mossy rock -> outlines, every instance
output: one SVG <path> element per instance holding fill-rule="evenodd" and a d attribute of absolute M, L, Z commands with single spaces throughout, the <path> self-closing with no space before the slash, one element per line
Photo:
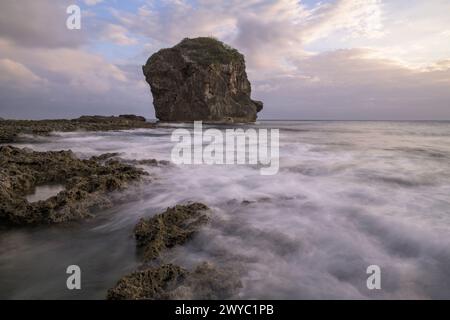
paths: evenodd
<path fill-rule="evenodd" d="M 123 190 L 132 183 L 140 180 L 147 172 L 116 160 L 108 160 L 113 154 L 91 158 L 86 160 L 79 159 L 70 151 L 56 151 L 40 152 L 8 146 L 0 146 L 0 224 L 19 225 L 54 224 L 91 217 L 96 210 L 107 208 L 112 206 L 114 202 L 120 200 L 120 196 L 112 197 L 112 192 Z M 27 194 L 32 193 L 37 186 L 50 184 L 62 184 L 66 189 L 49 199 L 30 203 L 26 198 Z"/>
<path fill-rule="evenodd" d="M 244 60 L 244 56 L 235 49 L 212 37 L 199 37 L 194 39 L 186 38 L 174 47 L 180 49 L 192 60 L 201 65 L 225 64 L 229 64 L 233 62 L 237 62 Z"/>
<path fill-rule="evenodd" d="M 208 208 L 206 205 L 199 203 L 192 203 L 187 205 L 178 205 L 168 209 L 164 212 L 147 219 L 143 218 L 139 221 L 134 230 L 137 246 L 143 250 L 143 256 L 145 261 L 149 261 L 158 257 L 164 249 L 183 244 L 189 240 L 197 232 L 200 227 L 209 221 Z"/>
<path fill-rule="evenodd" d="M 185 269 L 171 264 L 167 264 L 156 268 L 150 268 L 140 271 L 134 272 L 120 279 L 114 288 L 108 290 L 107 299 L 112 300 L 132 300 L 157 299 L 161 297 L 161 295 L 170 290 L 177 287 L 184 279 L 187 273 Z"/>
<path fill-rule="evenodd" d="M 238 276 L 234 271 L 226 269 L 217 268 L 211 263 L 203 262 L 196 267 L 193 271 L 189 271 L 179 266 L 171 264 L 166 264 L 156 267 L 145 267 L 141 270 L 137 271 L 125 276 L 119 280 L 115 287 L 108 290 L 107 299 L 112 300 L 162 300 L 185 299 L 206 300 L 229 299 L 233 297 L 242 286 Z"/>

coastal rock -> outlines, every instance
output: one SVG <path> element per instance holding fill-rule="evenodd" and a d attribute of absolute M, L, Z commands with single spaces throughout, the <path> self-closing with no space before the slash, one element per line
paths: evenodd
<path fill-rule="evenodd" d="M 136 165 L 155 166 L 168 166 L 172 163 L 170 161 L 166 160 L 146 159 L 142 159 L 138 160 L 134 159 L 131 160 L 127 159 L 122 159 L 122 162 L 132 165 Z"/>
<path fill-rule="evenodd" d="M 167 264 L 156 267 L 150 267 L 130 274 L 125 276 L 119 280 L 115 287 L 109 290 L 107 295 L 107 299 L 114 300 L 142 300 L 146 299 L 159 300 L 188 299 L 202 300 L 223 299 L 230 299 L 242 285 L 237 275 L 229 270 L 217 268 L 212 264 L 204 262 L 191 271 L 172 264 Z"/>
<path fill-rule="evenodd" d="M 108 290 L 107 299 L 114 300 L 133 300 L 154 299 L 158 300 L 189 299 L 228 299 L 236 297 L 238 289 L 242 287 L 238 272 L 229 268 L 220 268 L 209 262 L 204 262 L 196 266 L 192 271 L 176 265 L 163 263 L 164 258 L 160 260 L 153 260 L 160 255 L 161 251 L 185 243 L 204 224 L 210 219 L 207 213 L 209 209 L 206 205 L 199 203 L 192 203 L 187 205 L 178 205 L 168 209 L 164 212 L 149 219 L 141 219 L 135 228 L 135 236 L 138 247 L 143 248 L 145 263 L 136 271 L 121 278 L 114 287 Z M 159 262 L 163 264 L 154 265 Z"/>
<path fill-rule="evenodd" d="M 115 160 L 127 164 L 134 166 L 138 166 L 139 165 L 156 167 L 161 166 L 167 166 L 171 165 L 171 162 L 166 160 L 146 159 L 139 159 L 141 160 L 133 159 L 127 159 L 120 157 L 120 153 L 107 153 L 100 155 L 91 157 L 91 159 L 96 161 L 103 162 L 107 161 L 108 160 Z"/>
<path fill-rule="evenodd" d="M 183 282 L 177 287 L 169 292 L 161 295 L 162 298 L 167 299 L 192 300 L 221 300 L 233 298 L 242 286 L 238 273 L 231 269 L 220 268 L 209 262 L 203 262 L 194 269 L 194 271 L 188 273 Z"/>
<path fill-rule="evenodd" d="M 93 158 L 86 160 L 81 160 L 75 157 L 71 151 L 58 151 L 40 152 L 8 146 L 0 146 L 0 223 L 12 225 L 27 225 L 60 223 L 90 217 L 95 210 L 111 207 L 115 201 L 121 200 L 112 196 L 113 191 L 122 190 L 145 175 L 147 174 L 142 170 L 115 160 L 100 161 Z M 31 203 L 26 199 L 26 195 L 32 193 L 39 185 L 61 184 L 66 188 L 56 195 L 45 200 Z"/>
<path fill-rule="evenodd" d="M 188 241 L 200 227 L 209 221 L 208 210 L 209 209 L 206 205 L 199 203 L 194 203 L 186 205 L 178 205 L 168 209 L 164 212 L 148 219 L 143 218 L 139 221 L 134 230 L 136 242 L 138 247 L 143 249 L 143 253 L 144 261 L 148 261 L 157 258 L 164 249 L 180 245 Z"/>
<path fill-rule="evenodd" d="M 89 131 L 129 130 L 139 128 L 154 128 L 154 124 L 146 122 L 144 117 L 132 115 L 122 115 L 120 116 L 82 116 L 76 119 L 36 120 L 6 120 L 0 121 L 0 143 L 7 143 L 16 142 L 20 140 L 27 140 L 19 136 L 24 134 L 33 135 L 46 136 L 55 131 L 62 132 L 71 132 L 80 130 Z"/>
<path fill-rule="evenodd" d="M 192 39 L 186 38 L 174 47 L 161 50 L 151 56 L 143 68 L 144 75 L 151 88 L 156 117 L 162 121 L 179 121 L 179 122 L 200 120 L 210 122 L 254 122 L 257 117 L 257 113 L 263 109 L 263 102 L 251 100 L 251 86 L 246 74 L 244 56 L 236 50 L 217 40 L 207 37 L 201 37 Z"/>
<path fill-rule="evenodd" d="M 131 114 L 128 114 L 124 115 L 119 115 L 119 118 L 126 119 L 133 121 L 144 122 L 146 121 L 145 117 L 133 115 Z"/>
<path fill-rule="evenodd" d="M 167 264 L 158 267 L 137 271 L 125 276 L 119 280 L 115 287 L 109 290 L 107 294 L 107 299 L 112 300 L 131 300 L 154 299 L 158 299 L 165 292 L 179 286 L 185 279 L 187 272 L 186 270 L 178 266 L 171 264 Z"/>

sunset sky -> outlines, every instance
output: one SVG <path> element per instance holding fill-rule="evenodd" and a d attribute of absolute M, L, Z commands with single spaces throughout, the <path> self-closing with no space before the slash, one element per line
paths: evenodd
<path fill-rule="evenodd" d="M 111 114 L 134 113 L 154 118 L 151 94 L 142 74 L 141 66 L 151 54 L 163 47 L 173 46 L 185 37 L 213 36 L 235 47 L 245 55 L 254 98 L 265 102 L 261 119 L 361 119 L 374 120 L 425 119 L 450 120 L 450 0 L 364 0 L 302 1 L 290 0 L 272 1 L 212 0 L 208 1 L 166 0 L 159 1 L 143 0 L 83 0 L 5 0 L 0 2 L 0 118 L 59 118 L 76 117 L 83 114 Z M 76 3 L 82 8 L 82 30 L 66 29 L 66 6 Z"/>

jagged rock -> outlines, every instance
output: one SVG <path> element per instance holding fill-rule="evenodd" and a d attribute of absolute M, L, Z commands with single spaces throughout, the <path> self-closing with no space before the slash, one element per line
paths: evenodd
<path fill-rule="evenodd" d="M 217 268 L 210 263 L 202 263 L 192 271 L 187 270 L 178 266 L 171 264 L 167 264 L 157 267 L 150 267 L 130 274 L 125 276 L 119 280 L 115 287 L 109 290 L 107 295 L 107 299 L 114 300 L 134 300 L 155 299 L 159 300 L 166 299 L 201 299 L 205 300 L 220 299 L 230 299 L 242 285 L 237 275 L 233 271 Z"/>
<path fill-rule="evenodd" d="M 137 121 L 145 122 L 147 120 L 144 117 L 140 116 L 138 116 L 130 114 L 125 114 L 127 115 L 119 115 L 119 118 L 128 119 L 128 120 Z"/>
<path fill-rule="evenodd" d="M 220 268 L 209 262 L 203 262 L 194 269 L 194 271 L 188 273 L 184 280 L 174 289 L 161 295 L 161 298 L 165 299 L 196 300 L 218 300 L 231 299 L 242 286 L 238 273 L 231 269 Z"/>
<path fill-rule="evenodd" d="M 171 164 L 171 162 L 166 160 L 147 159 L 135 160 L 137 159 L 130 160 L 126 159 L 122 159 L 123 162 L 128 164 L 135 165 L 157 166 L 167 166 Z"/>
<path fill-rule="evenodd" d="M 21 134 L 27 134 L 45 136 L 55 131 L 66 132 L 70 132 L 79 130 L 92 131 L 124 130 L 140 128 L 154 128 L 154 124 L 146 122 L 144 117 L 129 115 L 122 115 L 117 117 L 113 116 L 82 116 L 76 119 L 66 120 L 67 119 L 45 120 L 8 120 L 0 121 L 0 143 L 8 143 L 18 141 Z"/>
<path fill-rule="evenodd" d="M 156 167 L 159 166 L 168 166 L 172 163 L 171 162 L 166 160 L 146 159 L 139 159 L 141 160 L 133 159 L 127 159 L 120 157 L 120 153 L 107 153 L 100 155 L 91 157 L 91 159 L 96 161 L 103 162 L 113 159 L 121 162 L 127 164 L 134 166 L 140 165 Z"/>
<path fill-rule="evenodd" d="M 135 232 L 136 241 L 138 246 L 144 248 L 144 259 L 146 263 L 137 271 L 123 277 L 117 282 L 116 286 L 107 291 L 107 299 L 116 300 L 166 299 L 229 299 L 235 297 L 238 290 L 242 285 L 237 272 L 231 269 L 219 268 L 208 262 L 201 263 L 191 271 L 173 264 L 162 264 L 154 267 L 156 261 L 152 260 L 160 255 L 162 250 L 183 244 L 197 231 L 200 226 L 207 222 L 210 218 L 205 214 L 209 207 L 200 203 L 193 203 L 188 205 L 178 205 L 172 208 L 168 208 L 165 212 L 148 219 L 143 219 L 136 225 Z"/>
<path fill-rule="evenodd" d="M 157 299 L 166 291 L 177 287 L 184 279 L 187 273 L 186 269 L 170 264 L 169 264 L 158 267 L 134 272 L 121 278 L 114 288 L 108 290 L 107 299 L 112 300 L 132 300 L 153 299 Z"/>
<path fill-rule="evenodd" d="M 116 153 L 108 153 L 102 154 L 98 156 L 92 156 L 91 159 L 96 161 L 103 162 L 112 159 L 119 159 L 119 153 L 115 152 Z"/>
<path fill-rule="evenodd" d="M 116 199 L 112 196 L 111 192 L 124 189 L 131 183 L 138 180 L 146 174 L 143 170 L 114 160 L 100 161 L 94 158 L 83 160 L 77 159 L 71 151 L 60 151 L 40 152 L 8 146 L 0 146 L 0 224 L 23 225 L 60 223 L 92 216 L 93 212 L 98 209 L 111 207 Z M 26 200 L 26 195 L 32 192 L 37 186 L 57 183 L 64 185 L 65 189 L 54 196 L 46 200 L 30 203 Z"/>
<path fill-rule="evenodd" d="M 192 121 L 199 120 L 211 122 L 254 122 L 257 117 L 257 113 L 263 109 L 263 102 L 251 100 L 251 86 L 246 74 L 244 56 L 236 50 L 221 42 L 212 38 L 201 37 L 193 39 L 187 38 L 174 47 L 161 50 L 151 56 L 143 68 L 143 72 L 151 88 L 156 117 L 162 121 Z"/>
<path fill-rule="evenodd" d="M 182 244 L 189 240 L 200 227 L 209 221 L 208 210 L 209 209 L 206 205 L 199 203 L 193 203 L 186 205 L 178 205 L 168 209 L 164 212 L 148 219 L 143 218 L 139 221 L 134 230 L 137 246 L 143 249 L 143 256 L 145 261 L 149 261 L 158 257 L 162 250 Z"/>

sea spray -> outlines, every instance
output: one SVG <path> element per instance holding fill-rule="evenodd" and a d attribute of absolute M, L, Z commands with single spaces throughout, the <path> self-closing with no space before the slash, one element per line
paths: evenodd
<path fill-rule="evenodd" d="M 187 165 L 196 164 L 221 165 L 225 164 L 230 165 L 243 165 L 248 164 L 261 166 L 260 171 L 260 175 L 273 175 L 279 172 L 279 129 L 256 129 L 252 128 L 244 129 L 240 128 L 230 129 L 226 129 L 224 133 L 217 129 L 211 129 L 203 130 L 202 121 L 195 121 L 193 133 L 186 129 L 182 128 L 173 130 L 171 137 L 171 141 L 176 143 L 171 152 L 171 161 L 176 164 L 182 164 Z"/>

